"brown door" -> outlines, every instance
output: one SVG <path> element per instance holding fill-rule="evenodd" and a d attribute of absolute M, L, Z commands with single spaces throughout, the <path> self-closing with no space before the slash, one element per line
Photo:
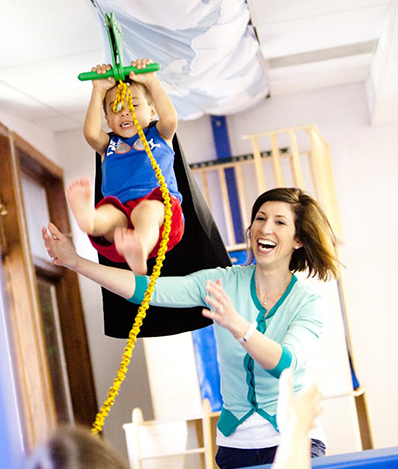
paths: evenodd
<path fill-rule="evenodd" d="M 18 136 L 0 125 L 0 240 L 8 308 L 9 335 L 15 357 L 14 366 L 16 373 L 23 427 L 22 431 L 28 449 L 47 437 L 53 428 L 60 422 L 77 422 L 89 425 L 93 422 L 97 409 L 94 385 L 77 276 L 73 272 L 53 265 L 42 245 L 40 227 L 51 219 L 65 234 L 70 232 L 63 182 L 62 170 Z"/>

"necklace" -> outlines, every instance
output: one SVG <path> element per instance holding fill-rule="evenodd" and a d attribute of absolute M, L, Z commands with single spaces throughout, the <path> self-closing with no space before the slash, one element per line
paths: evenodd
<path fill-rule="evenodd" d="M 268 295 L 262 302 L 262 304 L 265 308 L 266 307 L 268 299 L 269 300 L 271 296 L 272 295 Z M 278 296 L 282 294 L 284 292 L 280 291 L 282 292 L 277 292 L 277 294 Z"/>
<path fill-rule="evenodd" d="M 287 287 L 290 282 L 290 278 L 289 281 L 284 287 L 284 288 L 278 291 L 273 294 L 270 292 L 266 295 L 265 299 L 261 301 L 261 304 L 265 307 L 267 306 L 267 302 L 273 297 L 277 297 L 278 300 L 281 297 L 285 291 Z M 258 289 L 257 292 L 258 297 L 260 296 L 259 293 Z"/>
<path fill-rule="evenodd" d="M 279 291 L 274 294 L 268 294 L 263 301 L 260 301 L 263 307 L 267 310 L 267 314 L 269 310 L 276 302 L 281 297 L 285 290 L 280 290 L 282 291 Z M 268 308 L 267 309 L 267 304 L 269 300 L 270 302 L 270 304 Z M 271 301 L 274 299 L 276 299 L 275 303 Z"/>

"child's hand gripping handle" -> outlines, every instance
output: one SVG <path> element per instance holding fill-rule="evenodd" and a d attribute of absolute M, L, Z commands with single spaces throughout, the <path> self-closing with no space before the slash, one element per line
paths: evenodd
<path fill-rule="evenodd" d="M 104 79 L 110 77 L 114 77 L 116 81 L 120 78 L 116 76 L 116 72 L 114 68 L 112 68 L 104 74 L 99 74 L 96 72 L 83 72 L 78 75 L 78 79 L 82 81 L 101 79 Z M 122 69 L 123 73 L 120 75 L 123 75 L 122 80 L 132 71 L 137 74 L 149 73 L 159 71 L 161 66 L 157 63 L 150 63 L 144 69 L 139 69 L 135 67 L 129 66 Z"/>

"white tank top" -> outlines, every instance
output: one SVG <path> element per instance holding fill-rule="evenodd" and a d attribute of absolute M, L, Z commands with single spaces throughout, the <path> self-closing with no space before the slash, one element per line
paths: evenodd
<path fill-rule="evenodd" d="M 224 436 L 217 428 L 217 436 L 216 441 L 217 445 L 227 447 L 241 449 L 256 449 L 272 447 L 280 445 L 281 436 L 269 422 L 257 413 L 255 412 L 241 424 L 237 428 L 233 434 L 228 437 Z M 324 432 L 318 421 L 316 428 L 310 431 L 309 436 L 310 438 L 322 441 L 326 446 L 327 444 Z"/>

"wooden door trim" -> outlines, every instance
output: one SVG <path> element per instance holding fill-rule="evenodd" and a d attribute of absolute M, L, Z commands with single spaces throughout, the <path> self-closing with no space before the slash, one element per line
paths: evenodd
<path fill-rule="evenodd" d="M 24 212 L 20 182 L 15 176 L 20 171 L 11 135 L 7 136 L 1 135 L 0 140 L 0 170 L 6 184 L 1 185 L 1 197 L 8 213 L 3 219 L 4 230 L 7 241 L 8 251 L 4 257 L 3 264 L 5 273 L 6 289 L 10 300 L 8 304 L 10 329 L 19 387 L 20 406 L 23 414 L 24 429 L 24 439 L 28 447 L 32 447 L 47 436 L 54 427 L 56 422 L 55 415 L 54 401 L 50 385 L 48 365 L 45 356 L 43 334 L 37 323 L 37 318 L 40 314 L 33 275 L 34 269 L 29 252 L 26 228 L 23 224 Z"/>
<path fill-rule="evenodd" d="M 23 201 L 20 172 L 25 173 L 39 182 L 45 188 L 51 220 L 65 233 L 71 233 L 63 184 L 63 170 L 18 135 L 0 124 L 0 169 L 3 179 L 9 183 L 0 185 L 0 197 L 8 212 L 2 219 L 7 247 L 3 262 L 6 280 L 6 286 L 9 297 L 10 326 L 13 347 L 15 351 L 15 367 L 17 373 L 24 434 L 27 448 L 32 448 L 39 442 L 48 437 L 56 425 L 55 406 L 40 319 L 41 315 L 36 282 L 36 272 L 52 281 L 56 287 L 58 308 L 75 421 L 88 425 L 92 423 L 98 410 L 81 299 L 77 275 L 73 272 L 55 266 L 49 261 L 33 261 L 29 245 L 29 239 Z"/>

